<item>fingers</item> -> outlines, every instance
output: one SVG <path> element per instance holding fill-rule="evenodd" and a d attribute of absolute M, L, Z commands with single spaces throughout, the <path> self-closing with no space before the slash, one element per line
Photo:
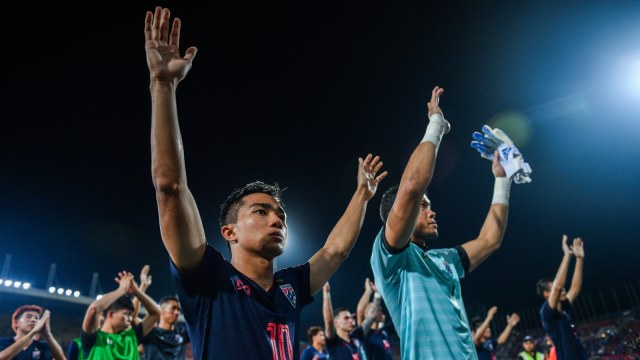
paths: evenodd
<path fill-rule="evenodd" d="M 384 171 L 383 173 L 376 177 L 376 181 L 379 183 L 388 175 L 388 171 Z"/>
<path fill-rule="evenodd" d="M 181 27 L 181 21 L 179 18 L 175 18 L 173 21 L 172 27 L 169 40 L 169 44 L 175 46 L 179 48 L 180 33 Z"/>
<path fill-rule="evenodd" d="M 145 41 L 152 40 L 153 40 L 153 36 L 152 27 L 153 19 L 154 17 L 152 12 L 151 11 L 147 11 L 145 18 L 145 25 L 144 29 L 145 35 Z"/>
<path fill-rule="evenodd" d="M 158 42 L 160 39 L 160 19 L 162 11 L 162 8 L 158 6 L 155 10 L 153 17 L 152 28 L 152 35 L 151 39 L 154 41 Z"/>
<path fill-rule="evenodd" d="M 432 94 L 430 102 L 433 104 L 437 104 L 439 103 L 439 99 L 442 94 L 444 91 L 445 90 L 439 87 L 440 86 L 435 86 L 433 90 L 432 89 Z"/>
<path fill-rule="evenodd" d="M 160 41 L 167 43 L 169 39 L 169 25 L 170 13 L 169 9 L 165 8 L 162 12 L 160 23 Z"/>

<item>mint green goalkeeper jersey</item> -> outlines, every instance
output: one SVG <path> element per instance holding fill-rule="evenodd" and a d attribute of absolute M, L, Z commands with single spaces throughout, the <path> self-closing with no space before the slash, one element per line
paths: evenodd
<path fill-rule="evenodd" d="M 426 251 L 411 242 L 404 250 L 393 251 L 385 241 L 384 226 L 374 241 L 371 261 L 376 287 L 385 302 L 400 339 L 401 356 L 402 360 L 417 359 L 478 359 L 472 339 L 468 320 L 462 299 L 459 279 L 464 276 L 464 268 L 457 249 L 439 249 Z"/>

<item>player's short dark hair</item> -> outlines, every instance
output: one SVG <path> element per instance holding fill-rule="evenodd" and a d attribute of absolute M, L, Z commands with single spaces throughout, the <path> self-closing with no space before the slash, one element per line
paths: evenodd
<path fill-rule="evenodd" d="M 386 190 L 382 197 L 379 209 L 381 219 L 385 225 L 389 214 L 396 199 L 399 188 L 399 185 L 396 185 Z M 424 194 L 428 196 L 427 192 Z"/>
<path fill-rule="evenodd" d="M 231 223 L 235 223 L 237 220 L 238 209 L 243 205 L 242 199 L 249 194 L 258 193 L 264 193 L 271 196 L 283 207 L 281 200 L 282 191 L 277 183 L 273 185 L 270 185 L 260 181 L 255 181 L 245 185 L 244 187 L 235 189 L 227 198 L 220 208 L 219 222 L 220 228 Z"/>
<path fill-rule="evenodd" d="M 478 327 L 480 327 L 484 321 L 485 320 L 481 317 L 477 316 L 471 319 L 471 326 L 473 331 L 476 331 Z"/>
<path fill-rule="evenodd" d="M 170 295 L 169 296 L 165 296 L 159 300 L 158 305 L 162 306 L 164 304 L 170 301 L 174 301 L 179 303 L 179 301 L 177 297 Z"/>
<path fill-rule="evenodd" d="M 42 316 L 43 312 L 43 308 L 39 306 L 35 305 L 25 305 L 21 306 L 15 310 L 12 316 L 12 327 L 14 331 L 17 331 L 17 323 L 22 314 L 26 312 L 34 312 L 38 313 L 39 316 Z"/>
<path fill-rule="evenodd" d="M 130 311 L 134 311 L 134 306 L 131 297 L 128 295 L 124 295 L 120 297 L 104 310 L 103 314 L 106 317 L 109 311 L 117 311 L 125 309 Z"/>
<path fill-rule="evenodd" d="M 336 308 L 333 312 L 333 319 L 336 319 L 339 315 L 341 312 L 346 311 L 351 315 L 351 313 L 349 309 L 344 307 L 338 307 L 340 308 Z"/>
<path fill-rule="evenodd" d="M 319 333 L 323 331 L 323 328 L 319 326 L 312 326 L 308 329 L 307 333 L 309 344 L 312 344 L 313 342 L 313 337 L 317 335 Z"/>
<path fill-rule="evenodd" d="M 542 278 L 537 282 L 536 287 L 537 294 L 542 297 L 544 297 L 544 292 L 549 290 L 549 283 L 553 283 L 551 282 L 554 281 L 548 278 Z"/>

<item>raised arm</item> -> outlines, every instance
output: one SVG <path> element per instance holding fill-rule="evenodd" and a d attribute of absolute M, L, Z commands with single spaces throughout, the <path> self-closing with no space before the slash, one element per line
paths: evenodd
<path fill-rule="evenodd" d="M 470 264 L 469 271 L 472 271 L 500 247 L 507 226 L 508 214 L 509 193 L 511 184 L 511 180 L 507 177 L 504 169 L 500 164 L 498 154 L 496 151 L 492 164 L 492 171 L 495 177 L 494 192 L 491 206 L 488 214 L 477 238 L 467 242 L 462 245 L 469 258 Z"/>
<path fill-rule="evenodd" d="M 150 267 L 149 265 L 144 265 L 141 271 L 140 276 L 140 284 L 138 288 L 141 292 L 146 293 L 146 291 L 152 282 L 152 277 L 153 276 L 149 275 Z M 134 325 L 138 325 L 141 320 L 138 316 L 140 308 L 140 300 L 135 296 L 132 301 L 134 305 L 134 310 L 132 316 L 132 321 Z"/>
<path fill-rule="evenodd" d="M 494 306 L 488 310 L 487 315 L 484 320 L 482 324 L 475 329 L 474 338 L 473 337 L 474 343 L 475 345 L 479 345 L 484 333 L 489 326 L 492 320 L 497 312 L 498 308 Z"/>
<path fill-rule="evenodd" d="M 16 358 L 19 353 L 26 347 L 31 343 L 36 335 L 40 334 L 45 327 L 50 315 L 49 310 L 45 310 L 42 316 L 36 323 L 34 327 L 30 332 L 16 340 L 13 344 L 9 346 L 0 352 L 0 360 L 8 360 Z"/>
<path fill-rule="evenodd" d="M 53 359 L 60 360 L 66 360 L 66 355 L 64 351 L 53 335 L 51 331 L 50 320 L 51 319 L 50 314 L 47 314 L 45 321 L 45 325 L 41 331 L 42 336 L 49 346 L 52 353 Z"/>
<path fill-rule="evenodd" d="M 444 90 L 436 85 L 432 92 L 428 107 L 429 123 L 422 141 L 413 152 L 403 173 L 398 190 L 397 196 L 387 219 L 385 230 L 385 237 L 388 243 L 392 248 L 401 249 L 405 247 L 410 240 L 416 223 L 421 201 L 431 180 L 433 175 L 437 152 L 442 136 L 448 132 L 450 128 L 448 122 L 444 119 L 442 111 L 438 105 L 440 97 Z"/>
<path fill-rule="evenodd" d="M 326 337 L 331 338 L 335 333 L 333 322 L 333 312 L 331 296 L 330 286 L 328 282 L 323 286 L 323 308 L 322 308 L 324 324 L 325 325 L 324 329 Z"/>
<path fill-rule="evenodd" d="M 310 270 L 311 294 L 317 293 L 348 256 L 356 241 L 361 229 L 368 201 L 375 195 L 378 185 L 387 175 L 386 171 L 376 177 L 383 164 L 378 156 L 374 157 L 370 153 L 365 159 L 359 158 L 357 188 L 346 210 L 329 235 L 325 245 L 309 260 Z"/>
<path fill-rule="evenodd" d="M 571 256 L 571 250 L 567 243 L 568 236 L 563 234 L 562 241 L 563 257 L 554 279 L 548 300 L 549 306 L 553 309 L 557 309 L 560 298 L 565 285 L 568 269 L 569 264 Z"/>
<path fill-rule="evenodd" d="M 101 298 L 94 301 L 89 305 L 82 324 L 82 331 L 87 334 L 90 335 L 97 331 L 98 323 L 98 315 L 103 312 L 113 303 L 119 298 L 127 293 L 130 283 L 134 279 L 132 274 L 124 272 L 124 275 L 116 279 L 119 285 L 118 288 L 102 296 Z"/>
<path fill-rule="evenodd" d="M 132 293 L 141 303 L 145 308 L 147 314 L 142 321 L 142 331 L 143 335 L 147 335 L 155 326 L 159 320 L 161 311 L 157 303 L 149 296 L 144 292 L 141 291 L 136 285 L 133 280 L 131 287 L 135 288 Z"/>
<path fill-rule="evenodd" d="M 507 320 L 507 324 L 505 328 L 500 335 L 497 340 L 498 345 L 503 345 L 508 339 L 514 327 L 519 323 L 520 319 L 519 315 L 515 313 L 510 314 L 512 315 L 507 315 L 506 320 Z"/>
<path fill-rule="evenodd" d="M 151 146 L 152 164 L 152 178 L 155 189 L 160 221 L 161 233 L 164 244 L 175 265 L 181 270 L 191 270 L 199 264 L 204 254 L 206 243 L 202 222 L 194 199 L 188 187 L 184 159 L 184 152 L 178 120 L 176 94 L 178 84 L 187 74 L 191 67 L 197 51 L 195 47 L 187 48 L 184 58 L 180 56 L 179 46 L 181 23 L 179 19 L 175 18 L 170 30 L 170 10 L 157 7 L 155 13 L 147 12 L 145 22 L 146 57 L 150 74 L 150 90 L 152 102 Z"/>
<path fill-rule="evenodd" d="M 376 318 L 378 312 L 381 307 L 381 297 L 377 292 L 375 297 L 374 295 L 374 300 L 372 301 L 370 306 L 368 306 L 366 311 L 364 320 L 359 325 L 361 326 L 364 336 L 368 336 L 369 332 L 371 331 L 371 327 Z"/>
<path fill-rule="evenodd" d="M 370 299 L 370 298 L 374 291 L 372 288 L 372 283 L 370 279 L 366 277 L 364 285 L 364 291 L 357 305 L 356 311 L 357 317 L 357 325 L 361 325 L 365 318 L 365 311 Z"/>
<path fill-rule="evenodd" d="M 583 242 L 581 238 L 579 236 L 573 240 L 573 244 L 571 248 L 572 252 L 576 259 L 574 271 L 570 288 L 566 295 L 568 300 L 573 303 L 581 291 L 583 279 L 583 264 L 585 255 Z"/>

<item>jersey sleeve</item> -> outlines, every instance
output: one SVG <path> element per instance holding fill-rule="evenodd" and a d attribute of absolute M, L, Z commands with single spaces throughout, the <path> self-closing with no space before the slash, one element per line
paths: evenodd
<path fill-rule="evenodd" d="M 398 271 L 404 263 L 408 246 L 403 249 L 399 250 L 392 249 L 388 244 L 384 234 L 385 232 L 385 227 L 382 227 L 374 241 L 371 259 L 371 264 L 373 273 L 376 278 L 381 280 L 393 282 L 397 280 Z"/>
<path fill-rule="evenodd" d="M 209 244 L 207 244 L 203 258 L 198 267 L 191 271 L 186 272 L 179 270 L 170 259 L 170 267 L 171 271 L 182 307 L 183 314 L 187 322 L 192 322 L 196 319 L 198 310 L 207 307 L 204 303 L 206 298 L 215 298 L 217 294 L 217 289 L 221 287 L 221 282 L 225 272 L 224 267 L 226 261 L 220 252 L 218 251 Z"/>

